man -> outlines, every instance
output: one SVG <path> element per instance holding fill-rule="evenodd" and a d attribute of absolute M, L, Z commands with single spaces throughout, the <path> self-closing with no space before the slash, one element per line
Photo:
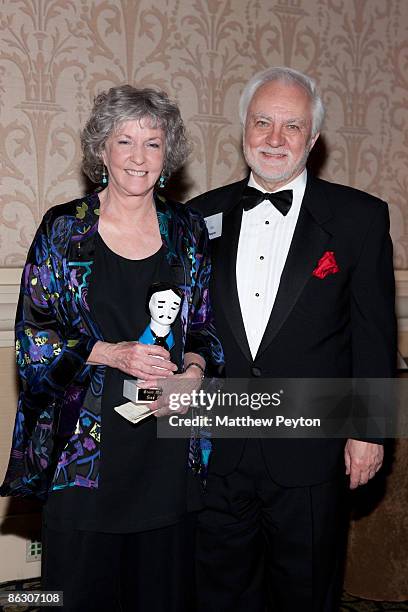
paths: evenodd
<path fill-rule="evenodd" d="M 216 326 L 225 352 L 226 377 L 305 378 L 392 377 L 396 352 L 396 328 L 394 310 L 394 280 L 387 204 L 363 192 L 314 178 L 305 169 L 307 158 L 318 137 L 325 111 L 312 78 L 288 68 L 272 68 L 254 76 L 244 89 L 240 102 L 244 154 L 251 171 L 250 178 L 206 193 L 190 202 L 207 217 L 215 215 L 215 236 L 212 241 L 213 271 L 211 287 Z M 368 482 L 382 466 L 383 445 L 361 440 L 319 439 L 215 440 L 208 481 L 207 506 L 201 517 L 198 550 L 198 573 L 200 612 L 264 612 L 267 600 L 275 612 L 332 612 L 337 609 L 341 588 L 342 511 L 347 474 L 351 489 Z M 264 200 L 264 192 L 282 192 Z"/>

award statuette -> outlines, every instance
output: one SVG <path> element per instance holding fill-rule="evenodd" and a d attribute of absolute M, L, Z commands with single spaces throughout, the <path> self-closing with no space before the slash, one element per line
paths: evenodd
<path fill-rule="evenodd" d="M 169 283 L 159 282 L 151 285 L 147 295 L 147 309 L 151 317 L 149 324 L 139 338 L 138 341 L 145 344 L 154 344 L 163 347 L 170 352 L 175 344 L 174 336 L 171 327 L 179 313 L 184 293 L 178 287 Z M 144 409 L 140 411 L 143 407 L 138 405 L 155 401 L 160 396 L 161 392 L 158 388 L 141 388 L 137 386 L 138 380 L 130 379 L 124 381 L 123 395 L 136 406 L 125 405 L 115 408 L 124 417 L 136 422 L 149 415 L 150 411 Z M 129 417 L 129 413 L 134 413 L 135 420 Z M 157 366 L 159 373 L 161 366 Z"/>

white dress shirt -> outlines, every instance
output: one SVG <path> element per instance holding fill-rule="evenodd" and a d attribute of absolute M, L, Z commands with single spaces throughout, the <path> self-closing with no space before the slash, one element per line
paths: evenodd
<path fill-rule="evenodd" d="M 282 215 L 270 201 L 266 200 L 262 202 L 253 209 L 243 212 L 236 262 L 236 274 L 238 294 L 243 321 L 251 353 L 254 360 L 265 331 L 278 290 L 281 276 L 287 257 L 293 236 L 305 190 L 308 171 L 304 170 L 299 176 L 278 190 L 293 189 L 293 203 L 287 215 Z M 267 191 L 257 184 L 251 171 L 248 185 L 265 193 Z"/>

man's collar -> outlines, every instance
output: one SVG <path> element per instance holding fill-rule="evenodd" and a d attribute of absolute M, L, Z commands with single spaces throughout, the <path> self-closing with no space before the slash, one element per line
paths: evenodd
<path fill-rule="evenodd" d="M 292 189 L 294 192 L 300 190 L 304 191 L 306 186 L 307 180 L 307 172 L 306 167 L 300 175 L 299 175 L 283 186 L 281 186 L 279 190 L 285 189 Z M 248 183 L 248 187 L 249 186 L 253 187 L 266 194 L 267 190 L 257 183 L 255 179 L 252 171 L 251 171 Z"/>

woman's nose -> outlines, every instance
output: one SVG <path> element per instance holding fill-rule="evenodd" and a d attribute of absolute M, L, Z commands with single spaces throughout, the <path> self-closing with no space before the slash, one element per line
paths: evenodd
<path fill-rule="evenodd" d="M 130 154 L 130 159 L 135 163 L 139 165 L 143 163 L 144 161 L 144 154 L 143 147 L 141 147 L 136 144 L 135 144 L 131 147 Z"/>

